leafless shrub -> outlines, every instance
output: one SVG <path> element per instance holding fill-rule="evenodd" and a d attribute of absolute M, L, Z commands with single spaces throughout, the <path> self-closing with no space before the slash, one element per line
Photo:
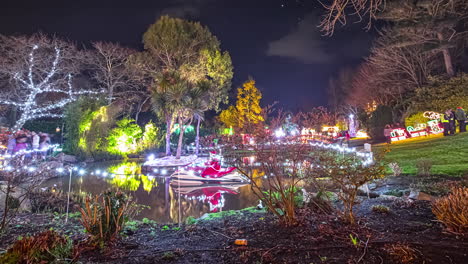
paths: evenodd
<path fill-rule="evenodd" d="M 22 163 L 23 157 L 17 156 L 11 160 L 8 164 L 0 169 L 0 191 L 5 197 L 1 219 L 0 230 L 6 229 L 11 220 L 12 220 L 22 205 L 28 197 L 28 195 L 42 183 L 44 179 L 41 174 L 49 172 L 45 170 L 33 170 L 32 167 L 27 167 Z"/>

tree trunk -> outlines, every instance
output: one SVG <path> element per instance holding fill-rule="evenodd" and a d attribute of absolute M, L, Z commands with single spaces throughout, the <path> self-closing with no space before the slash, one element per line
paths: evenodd
<path fill-rule="evenodd" d="M 11 191 L 11 189 L 10 182 L 7 182 L 7 185 L 5 193 L 6 195 L 4 203 L 4 210 L 1 223 L 0 226 L 0 230 L 2 230 L 6 229 L 8 213 L 9 213 L 9 207 L 10 207 L 9 203 L 9 199 Z"/>
<path fill-rule="evenodd" d="M 443 54 L 445 66 L 447 74 L 449 77 L 453 77 L 455 74 L 455 72 L 453 66 L 451 55 L 448 47 L 445 47 L 441 49 Z M 440 42 L 442 43 L 444 40 L 443 34 L 441 32 L 437 32 L 437 36 Z"/>
<path fill-rule="evenodd" d="M 150 97 L 148 97 L 140 104 L 139 104 L 137 112 L 135 118 L 135 123 L 139 122 L 138 121 L 139 115 L 141 113 L 142 109 L 142 108 L 148 99 L 150 99 Z"/>
<path fill-rule="evenodd" d="M 166 156 L 170 156 L 171 154 L 170 144 L 171 130 L 172 123 L 170 118 L 166 118 Z"/>
<path fill-rule="evenodd" d="M 176 159 L 180 159 L 181 155 L 182 148 L 183 142 L 183 137 L 185 129 L 185 126 L 182 124 L 185 122 L 179 122 L 180 131 L 179 136 L 178 145 L 176 155 Z"/>
<path fill-rule="evenodd" d="M 198 116 L 197 120 L 197 124 L 196 135 L 195 142 L 196 146 L 195 153 L 198 157 L 199 151 L 199 135 L 200 123 L 200 119 Z"/>

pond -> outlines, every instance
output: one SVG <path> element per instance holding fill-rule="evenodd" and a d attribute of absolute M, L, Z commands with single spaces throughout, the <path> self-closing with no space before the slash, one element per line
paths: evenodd
<path fill-rule="evenodd" d="M 137 219 L 147 218 L 162 223 L 173 223 L 182 222 L 190 216 L 198 218 L 206 213 L 241 209 L 259 204 L 258 198 L 252 191 L 249 184 L 214 184 L 195 186 L 182 186 L 172 183 L 169 177 L 174 168 L 166 168 L 158 175 L 146 175 L 141 173 L 142 160 L 130 160 L 119 163 L 94 163 L 83 169 L 82 173 L 74 172 L 71 178 L 71 189 L 74 194 L 82 195 L 91 194 L 95 195 L 110 189 L 115 190 L 119 189 L 128 192 L 138 204 L 148 206 L 137 217 Z M 67 174 L 67 176 L 52 179 L 44 184 L 48 187 L 54 187 L 63 191 L 68 192 L 69 178 Z"/>

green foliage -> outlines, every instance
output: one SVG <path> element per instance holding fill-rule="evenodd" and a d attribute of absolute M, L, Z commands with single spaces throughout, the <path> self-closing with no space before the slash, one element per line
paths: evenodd
<path fill-rule="evenodd" d="M 189 216 L 185 221 L 186 225 L 192 225 L 197 223 L 197 219 L 192 216 Z"/>
<path fill-rule="evenodd" d="M 89 126 L 91 125 L 89 120 L 91 119 L 90 113 L 96 110 L 100 107 L 101 103 L 98 101 L 83 98 L 79 98 L 78 100 L 68 105 L 65 109 L 65 115 L 64 120 L 65 124 L 64 135 L 65 139 L 64 146 L 64 150 L 69 153 L 77 155 L 81 150 L 79 146 L 80 140 L 80 135 L 84 132 L 85 128 L 85 123 Z M 81 140 L 83 145 L 85 145 L 83 140 Z"/>
<path fill-rule="evenodd" d="M 384 195 L 389 195 L 398 197 L 402 197 L 404 194 L 404 192 L 400 190 L 399 190 L 394 189 L 390 190 L 384 193 Z"/>
<path fill-rule="evenodd" d="M 349 235 L 352 245 L 356 247 L 359 247 L 359 238 L 357 236 L 355 237 L 351 234 Z"/>
<path fill-rule="evenodd" d="M 142 135 L 138 142 L 138 150 L 141 151 L 157 148 L 161 143 L 162 140 L 161 133 L 160 129 L 151 121 L 145 125 L 143 134 Z"/>
<path fill-rule="evenodd" d="M 301 190 L 294 186 L 292 186 L 287 188 L 284 192 L 284 196 L 288 197 L 292 195 L 294 198 L 294 203 L 296 207 L 301 207 L 304 205 L 303 196 Z M 282 211 L 283 205 L 282 206 L 283 200 L 284 199 L 282 196 L 280 192 L 273 191 L 275 192 L 264 191 L 265 197 L 266 199 L 270 200 L 277 210 L 278 210 Z"/>
<path fill-rule="evenodd" d="M 263 210 L 259 210 L 255 207 L 249 207 L 239 210 L 231 210 L 218 212 L 214 213 L 210 213 L 205 216 L 202 220 L 212 220 L 222 218 L 229 216 L 237 216 L 241 217 L 244 212 L 257 213 L 264 213 L 267 211 Z"/>
<path fill-rule="evenodd" d="M 116 122 L 117 127 L 113 128 L 110 132 L 107 138 L 108 144 L 107 151 L 112 154 L 115 154 L 125 156 L 137 152 L 138 148 L 137 140 L 142 136 L 142 132 L 141 128 L 137 125 L 133 119 L 124 118 Z"/>
<path fill-rule="evenodd" d="M 460 106 L 468 110 L 468 74 L 462 73 L 457 76 L 449 79 L 441 77 L 431 77 L 428 85 L 416 89 L 414 98 L 413 98 L 415 109 L 421 111 L 429 111 L 444 112 L 448 109 L 452 108 L 453 109 Z"/>
<path fill-rule="evenodd" d="M 33 236 L 26 237 L 16 240 L 14 244 L 4 254 L 0 255 L 0 263 L 8 264 L 25 263 L 53 263 L 59 261 L 71 260 L 73 256 L 73 241 L 67 237 L 64 237 L 52 230 L 49 230 Z"/>
<path fill-rule="evenodd" d="M 419 112 L 410 116 L 405 119 L 405 126 L 411 126 L 415 127 L 419 124 L 425 124 L 430 120 L 422 115 L 425 112 Z"/>
<path fill-rule="evenodd" d="M 53 121 L 37 120 L 31 120 L 26 122 L 23 126 L 23 128 L 29 130 L 29 131 L 42 132 L 50 134 L 57 134 L 59 137 L 61 132 L 57 133 L 56 130 L 57 126 L 58 128 L 62 129 L 62 121 L 60 120 Z M 57 139 L 60 140 L 60 139 L 61 138 Z"/>
<path fill-rule="evenodd" d="M 375 139 L 379 139 L 384 138 L 383 130 L 384 130 L 385 125 L 393 123 L 393 119 L 392 112 L 391 108 L 389 106 L 379 105 L 376 109 L 371 115 L 369 121 L 369 133 L 371 138 Z"/>
<path fill-rule="evenodd" d="M 149 218 L 143 218 L 142 221 L 143 224 L 151 225 L 155 225 L 156 223 L 156 221 L 148 219 Z"/>
<path fill-rule="evenodd" d="M 79 124 L 79 139 L 78 146 L 79 150 L 78 154 L 82 154 L 83 157 L 104 158 L 109 157 L 109 152 L 107 151 L 108 145 L 108 137 L 112 127 L 114 126 L 118 115 L 120 114 L 121 110 L 120 106 L 116 105 L 110 105 L 108 106 L 101 106 L 95 110 L 89 109 L 85 110 Z"/>
<path fill-rule="evenodd" d="M 139 223 L 138 221 L 127 221 L 125 224 L 125 229 L 129 230 L 134 232 L 135 231 L 138 229 Z"/>
<path fill-rule="evenodd" d="M 171 18 L 167 16 L 163 16 L 150 26 L 143 36 L 143 40 L 145 51 L 143 55 L 139 57 L 141 64 L 145 64 L 152 68 L 151 72 L 154 77 L 154 85 L 149 88 L 152 95 L 152 101 L 156 114 L 167 123 L 166 136 L 166 153 L 170 153 L 170 136 L 173 131 L 173 126 L 175 122 L 185 125 L 193 118 L 202 118 L 205 111 L 210 110 L 217 110 L 221 102 L 227 103 L 227 93 L 230 88 L 233 71 L 231 59 L 227 52 L 221 52 L 219 42 L 216 37 L 212 35 L 208 28 L 197 22 L 193 22 L 177 18 Z M 183 130 L 180 136 L 177 154 L 179 158 L 181 150 L 183 135 Z"/>

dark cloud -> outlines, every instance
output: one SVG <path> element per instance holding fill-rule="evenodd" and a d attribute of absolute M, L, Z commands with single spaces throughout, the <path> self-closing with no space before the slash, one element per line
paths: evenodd
<path fill-rule="evenodd" d="M 267 55 L 272 56 L 276 56 L 294 59 L 307 64 L 315 64 L 330 63 L 334 60 L 332 55 L 325 49 L 325 45 L 320 32 L 317 27 L 317 17 L 314 13 L 306 16 L 298 25 L 294 30 L 283 37 L 270 43 L 267 51 Z"/>
<path fill-rule="evenodd" d="M 195 19 L 200 17 L 201 12 L 204 6 L 208 4 L 214 0 L 174 0 L 176 1 L 171 1 L 171 5 L 169 7 L 165 8 L 159 12 L 159 16 L 164 15 L 168 15 L 172 17 L 187 18 Z"/>

